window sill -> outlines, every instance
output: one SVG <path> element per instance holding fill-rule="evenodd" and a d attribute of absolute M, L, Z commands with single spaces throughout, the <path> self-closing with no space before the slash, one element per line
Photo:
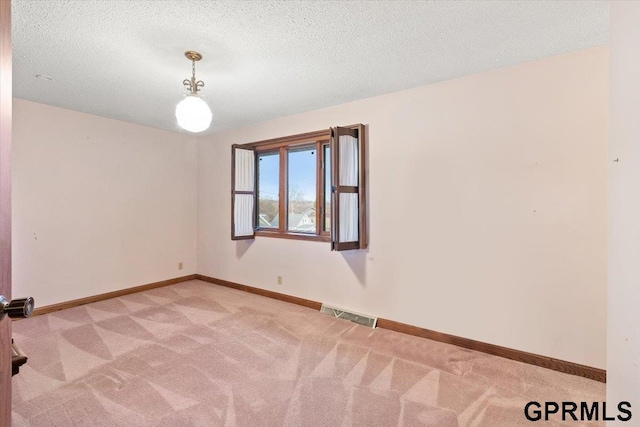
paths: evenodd
<path fill-rule="evenodd" d="M 297 240 L 315 241 L 322 242 L 330 242 L 331 240 L 330 236 L 326 235 L 321 235 L 302 233 L 285 232 L 273 231 L 259 230 L 255 232 L 255 236 L 275 238 L 279 238 Z"/>

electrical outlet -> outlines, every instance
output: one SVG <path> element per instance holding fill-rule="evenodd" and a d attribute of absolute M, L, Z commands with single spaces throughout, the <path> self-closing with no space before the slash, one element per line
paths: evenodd
<path fill-rule="evenodd" d="M 278 285 L 282 285 L 282 276 L 277 276 L 277 283 Z"/>
<path fill-rule="evenodd" d="M 182 270 L 183 268 L 183 262 L 179 262 L 178 265 L 178 270 Z"/>

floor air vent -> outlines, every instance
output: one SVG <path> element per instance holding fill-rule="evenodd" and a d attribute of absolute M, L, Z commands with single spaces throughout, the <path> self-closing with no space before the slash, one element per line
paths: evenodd
<path fill-rule="evenodd" d="M 348 320 L 352 322 L 367 326 L 372 328 L 376 328 L 377 318 L 357 313 L 347 311 L 323 304 L 322 305 L 320 312 L 332 316 Z"/>

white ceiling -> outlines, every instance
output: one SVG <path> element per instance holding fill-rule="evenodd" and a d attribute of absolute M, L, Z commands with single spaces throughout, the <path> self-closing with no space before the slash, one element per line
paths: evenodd
<path fill-rule="evenodd" d="M 211 133 L 276 118 L 550 56 L 606 44 L 608 40 L 608 1 L 354 1 L 350 2 L 300 1 L 123 1 L 13 0 L 14 97 L 170 130 L 178 130 L 173 109 L 184 93 L 181 80 L 190 77 L 191 64 L 182 54 L 187 50 L 197 50 L 205 56 L 197 65 L 197 77 L 206 83 L 203 93 L 214 114 Z M 35 78 L 36 73 L 54 77 L 48 82 Z"/>

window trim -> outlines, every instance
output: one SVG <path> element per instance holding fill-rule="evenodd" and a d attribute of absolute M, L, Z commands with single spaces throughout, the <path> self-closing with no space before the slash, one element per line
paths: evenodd
<path fill-rule="evenodd" d="M 332 239 L 335 214 L 331 213 L 331 227 L 324 231 L 327 199 L 325 180 L 326 166 L 332 163 L 332 159 L 325 156 L 325 146 L 329 146 L 333 157 L 332 134 L 339 128 L 331 128 L 242 144 L 234 144 L 234 148 L 254 150 L 256 162 L 255 173 L 254 232 L 254 236 L 323 242 L 331 243 L 331 250 L 360 249 L 365 249 L 367 245 L 366 214 L 366 185 L 365 136 L 364 132 L 365 127 L 361 124 L 340 127 L 357 131 L 360 146 L 359 159 L 359 184 L 357 193 L 359 193 L 359 242 L 336 245 Z M 315 143 L 317 151 L 316 170 L 316 233 L 298 233 L 285 230 L 287 222 L 287 157 L 287 149 L 302 146 L 309 146 Z M 285 220 L 279 221 L 278 229 L 264 229 L 256 228 L 257 223 L 256 219 L 258 199 L 258 168 L 257 161 L 259 154 L 268 152 L 279 152 L 280 159 L 279 182 L 279 216 Z M 331 209 L 334 210 L 334 193 L 336 189 L 330 184 L 330 193 Z M 333 181 L 334 168 L 331 171 Z"/>
<path fill-rule="evenodd" d="M 331 242 L 330 232 L 323 231 L 323 224 L 318 222 L 325 199 L 323 180 L 319 183 L 318 178 L 324 175 L 324 167 L 329 159 L 324 159 L 324 146 L 330 146 L 330 130 L 325 130 L 261 141 L 248 144 L 238 145 L 239 148 L 249 148 L 255 150 L 257 160 L 261 154 L 279 152 L 279 216 L 280 220 L 277 229 L 262 228 L 255 228 L 255 236 L 312 241 Z M 289 149 L 312 147 L 316 150 L 316 230 L 312 233 L 303 233 L 286 230 L 287 220 L 287 211 L 288 155 Z M 256 163 L 256 189 L 258 186 L 259 165 Z M 256 207 L 258 194 L 256 192 Z M 260 214 L 256 210 L 256 215 Z"/>
<path fill-rule="evenodd" d="M 322 152 L 321 157 L 318 158 L 319 165 L 317 168 L 317 183 L 318 187 L 317 191 L 318 197 L 322 197 L 322 212 L 320 209 L 316 212 L 317 222 L 320 223 L 319 235 L 328 237 L 330 243 L 331 239 L 331 228 L 324 230 L 326 214 L 327 188 L 325 180 L 326 176 L 326 170 L 327 164 L 331 165 L 331 156 L 327 157 L 325 147 L 330 149 L 331 145 L 330 140 L 326 142 L 322 141 L 318 143 L 318 150 Z M 329 176 L 329 193 L 328 195 L 330 204 L 332 202 L 331 195 L 332 194 L 331 187 L 331 176 Z M 331 216 L 331 210 L 329 212 Z"/>
<path fill-rule="evenodd" d="M 308 233 L 299 233 L 287 231 L 283 232 L 277 230 L 259 229 L 255 231 L 255 236 L 274 238 L 279 238 L 299 240 L 313 241 L 326 242 L 331 242 L 331 237 L 327 235 L 320 235 Z"/>
<path fill-rule="evenodd" d="M 255 149 L 261 151 L 265 151 L 270 148 L 274 149 L 284 147 L 308 144 L 322 140 L 330 141 L 330 130 L 327 129 L 295 135 L 292 135 L 265 140 L 249 143 L 234 145 L 238 148 L 243 149 Z"/>

